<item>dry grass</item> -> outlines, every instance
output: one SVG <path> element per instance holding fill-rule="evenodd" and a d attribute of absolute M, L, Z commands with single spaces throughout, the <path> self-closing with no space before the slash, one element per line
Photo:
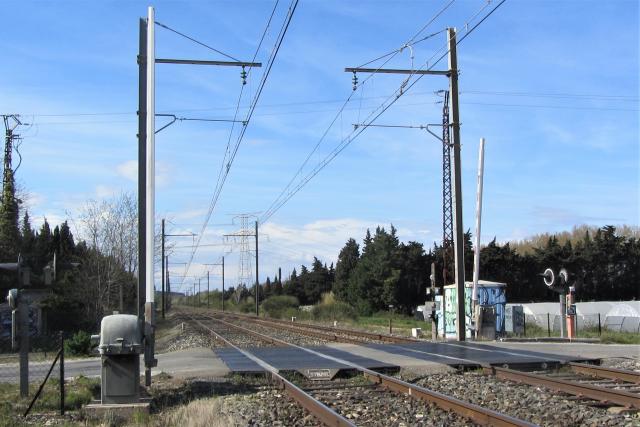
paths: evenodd
<path fill-rule="evenodd" d="M 242 425 L 231 416 L 223 412 L 224 398 L 220 397 L 214 397 L 214 398 L 195 400 L 184 406 L 179 407 L 154 417 L 157 425 L 183 427 L 222 427 L 237 426 Z"/>

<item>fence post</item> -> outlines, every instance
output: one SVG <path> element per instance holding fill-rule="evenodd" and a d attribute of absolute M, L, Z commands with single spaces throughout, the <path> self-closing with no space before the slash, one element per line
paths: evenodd
<path fill-rule="evenodd" d="M 60 414 L 64 416 L 65 408 L 65 388 L 64 359 L 64 336 L 62 330 L 60 333 L 60 346 L 61 348 L 60 353 L 59 370 L 60 380 L 59 378 L 60 390 Z"/>
<path fill-rule="evenodd" d="M 601 336 L 601 316 L 599 312 L 598 314 L 598 328 L 599 336 Z"/>

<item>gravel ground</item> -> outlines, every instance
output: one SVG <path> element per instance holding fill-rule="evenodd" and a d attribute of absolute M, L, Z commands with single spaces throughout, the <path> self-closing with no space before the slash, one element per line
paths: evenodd
<path fill-rule="evenodd" d="M 326 344 L 329 340 L 324 340 L 320 338 L 307 336 L 303 334 L 277 328 L 277 326 L 272 327 L 259 324 L 240 321 L 232 321 L 231 323 L 237 324 L 251 330 L 291 343 L 302 346 L 318 346 Z"/>
<path fill-rule="evenodd" d="M 323 425 L 316 418 L 309 414 L 283 392 L 279 390 L 273 389 L 258 392 L 250 395 L 239 395 L 228 397 L 225 401 L 224 408 L 226 413 L 233 414 L 236 418 L 242 420 L 238 425 L 249 426 L 319 426 Z"/>
<path fill-rule="evenodd" d="M 414 426 L 469 426 L 474 424 L 470 421 L 455 414 L 441 409 L 436 406 L 403 394 L 396 393 L 379 386 L 369 384 L 355 387 L 338 387 L 338 384 L 331 384 L 330 387 L 317 388 L 307 391 L 312 395 L 326 404 L 337 412 L 359 425 L 372 426 L 393 426 L 397 427 Z"/>
<path fill-rule="evenodd" d="M 354 380 L 336 381 L 329 383 L 301 384 L 304 389 L 343 416 L 358 425 L 375 427 L 382 426 L 404 427 L 413 426 L 471 426 L 471 422 L 461 417 L 405 395 L 395 393 L 367 383 L 360 378 Z M 282 391 L 277 389 L 262 390 L 252 395 L 235 396 L 227 398 L 224 407 L 226 412 L 242 419 L 246 426 L 316 426 L 321 425 L 317 419 L 305 411 Z"/>
<path fill-rule="evenodd" d="M 331 331 L 322 331 L 311 328 L 300 322 L 291 325 L 304 329 L 307 329 L 315 333 L 335 334 L 357 340 L 363 343 L 386 343 L 386 341 L 365 337 L 341 333 L 337 330 Z M 299 332 L 297 333 L 293 331 L 285 331 L 281 329 L 280 330 L 289 334 L 292 336 L 301 338 L 301 342 L 304 342 L 303 336 L 312 343 L 315 339 L 315 344 L 298 344 L 301 345 L 321 345 L 330 342 L 334 342 L 334 340 L 324 339 L 318 337 L 308 336 L 304 335 L 304 331 Z M 267 329 L 266 330 L 270 332 L 279 329 L 278 323 L 274 322 L 272 327 L 263 324 L 259 325 Z M 244 325 L 250 322 L 241 320 L 236 317 L 228 317 L 228 319 L 233 319 L 233 321 L 242 323 Z M 260 319 L 264 322 L 268 322 L 270 319 Z M 256 322 L 251 322 L 252 325 L 256 325 Z M 320 325 L 324 327 L 328 325 Z"/>
<path fill-rule="evenodd" d="M 627 370 L 633 371 L 640 372 L 640 354 L 637 358 L 633 359 L 629 358 L 608 358 L 602 360 L 601 366 L 611 368 Z"/>
<path fill-rule="evenodd" d="M 437 374 L 417 380 L 416 384 L 448 395 L 504 413 L 508 415 L 544 426 L 572 427 L 577 426 L 593 427 L 600 426 L 640 426 L 640 419 L 637 414 L 633 415 L 612 415 L 606 409 L 593 407 L 586 404 L 568 398 L 559 393 L 541 388 L 499 380 L 494 377 L 474 372 L 467 373 Z"/>
<path fill-rule="evenodd" d="M 217 341 L 208 333 L 206 333 L 189 321 L 187 317 L 183 315 L 170 313 L 156 336 L 156 352 L 161 353 L 201 347 L 210 348 L 219 347 L 223 345 Z"/>

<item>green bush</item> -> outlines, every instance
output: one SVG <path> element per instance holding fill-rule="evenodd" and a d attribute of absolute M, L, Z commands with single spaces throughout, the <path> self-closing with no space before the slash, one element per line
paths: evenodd
<path fill-rule="evenodd" d="M 77 356 L 82 355 L 90 355 L 91 351 L 91 338 L 90 334 L 84 331 L 78 331 L 69 339 L 65 340 L 65 353 L 71 355 Z"/>
<path fill-rule="evenodd" d="M 316 305 L 312 309 L 311 313 L 314 320 L 353 320 L 357 319 L 358 315 L 356 311 L 353 307 L 346 303 L 337 301 L 332 303 Z"/>
<path fill-rule="evenodd" d="M 265 300 L 261 305 L 263 310 L 269 317 L 276 318 L 280 318 L 284 315 L 290 313 L 291 309 L 296 310 L 299 304 L 299 302 L 297 298 L 293 296 L 285 295 L 279 296 L 273 296 Z"/>
<path fill-rule="evenodd" d="M 241 312 L 242 313 L 251 313 L 255 312 L 255 303 L 251 297 L 251 301 L 247 300 L 248 301 L 240 302 L 236 307 L 237 311 Z"/>

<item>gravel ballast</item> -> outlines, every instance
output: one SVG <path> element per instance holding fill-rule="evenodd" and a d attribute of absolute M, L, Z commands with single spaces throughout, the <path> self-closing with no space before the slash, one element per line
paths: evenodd
<path fill-rule="evenodd" d="M 467 373 L 435 374 L 428 377 L 419 379 L 415 383 L 424 387 L 518 418 L 543 426 L 569 427 L 574 426 L 594 427 L 599 426 L 640 426 L 640 420 L 637 415 L 623 414 L 618 415 L 610 414 L 606 408 L 597 408 L 550 390 L 502 380 L 476 372 Z"/>

